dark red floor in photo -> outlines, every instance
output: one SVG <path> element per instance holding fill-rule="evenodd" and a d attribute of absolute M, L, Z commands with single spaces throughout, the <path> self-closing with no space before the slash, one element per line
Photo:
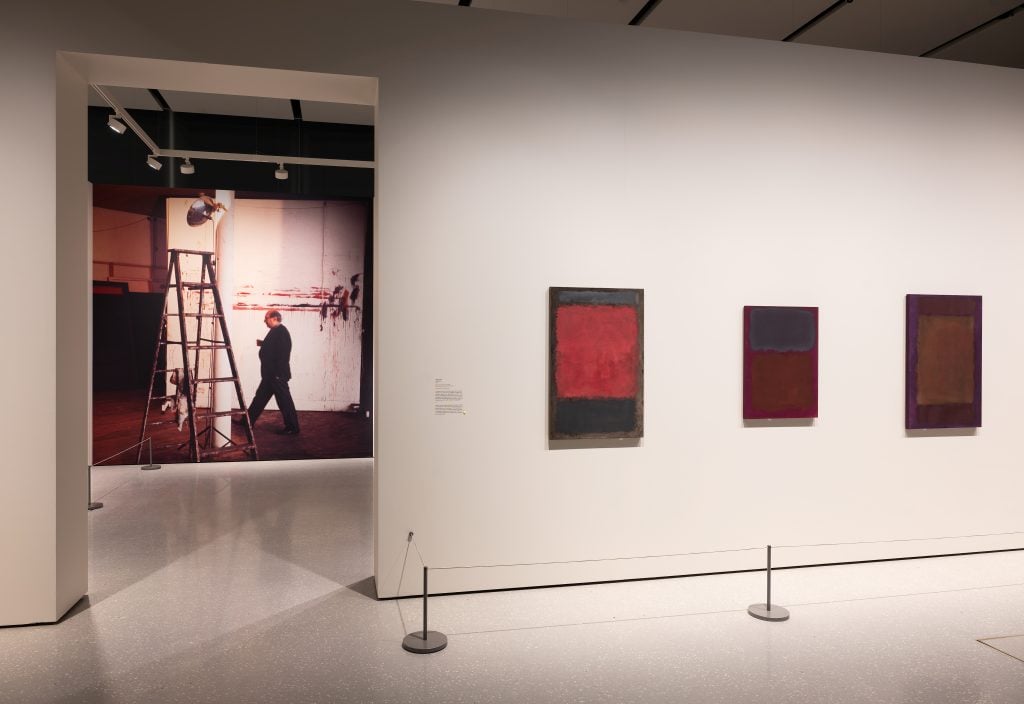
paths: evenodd
<path fill-rule="evenodd" d="M 260 417 L 255 427 L 255 438 L 260 460 L 319 459 L 370 457 L 372 450 L 372 422 L 359 413 L 307 411 L 298 411 L 301 434 L 292 436 L 279 435 L 273 432 L 283 427 L 280 412 L 267 410 Z M 104 460 L 138 442 L 146 394 L 139 391 L 110 391 L 93 393 L 93 437 L 92 460 L 94 464 L 101 461 L 103 465 L 136 464 L 136 451 L 125 452 L 108 460 Z M 187 444 L 189 436 L 187 422 L 179 433 L 176 425 L 155 426 L 149 433 L 153 439 L 153 460 L 158 463 L 190 462 Z M 237 461 L 250 459 L 245 452 L 230 452 L 206 461 Z M 239 443 L 245 443 L 244 430 L 239 422 L 232 424 L 232 438 Z M 172 418 L 172 412 L 160 413 L 158 406 L 154 415 L 151 411 L 151 420 Z M 148 454 L 143 452 L 143 462 L 148 461 Z M 179 450 L 176 445 L 185 443 Z"/>

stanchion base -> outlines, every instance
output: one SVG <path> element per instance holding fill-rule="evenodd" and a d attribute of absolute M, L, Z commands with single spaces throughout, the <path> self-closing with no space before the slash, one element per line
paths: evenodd
<path fill-rule="evenodd" d="M 789 611 L 785 608 L 777 605 L 772 605 L 770 610 L 767 605 L 763 604 L 755 604 L 748 607 L 748 613 L 755 618 L 767 621 L 784 621 L 789 619 L 790 615 Z"/>
<path fill-rule="evenodd" d="M 92 511 L 98 509 L 103 508 L 104 504 L 101 502 L 90 502 L 88 505 L 88 510 Z"/>
<path fill-rule="evenodd" d="M 161 468 L 161 465 L 157 464 L 148 464 L 146 465 L 140 466 L 140 470 L 148 471 L 151 470 L 157 470 Z"/>
<path fill-rule="evenodd" d="M 402 647 L 407 651 L 419 654 L 427 654 L 437 652 L 444 649 L 448 645 L 448 640 L 445 634 L 435 631 L 426 631 L 426 639 L 423 638 L 423 631 L 417 631 L 409 634 L 405 637 L 402 643 Z"/>

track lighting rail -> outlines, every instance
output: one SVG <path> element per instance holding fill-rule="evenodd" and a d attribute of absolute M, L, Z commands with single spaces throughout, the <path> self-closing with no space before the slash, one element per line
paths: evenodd
<path fill-rule="evenodd" d="M 128 111 L 101 86 L 93 84 L 93 88 L 97 93 L 114 111 L 115 116 L 131 129 L 149 149 L 151 153 L 147 160 L 152 167 L 152 160 L 164 157 L 172 157 L 189 160 L 190 167 L 192 159 L 265 163 L 278 165 L 280 171 L 284 171 L 284 164 L 347 168 L 375 168 L 375 161 L 334 159 L 296 156 L 237 153 L 171 149 L 160 148 L 156 143 L 131 116 Z"/>

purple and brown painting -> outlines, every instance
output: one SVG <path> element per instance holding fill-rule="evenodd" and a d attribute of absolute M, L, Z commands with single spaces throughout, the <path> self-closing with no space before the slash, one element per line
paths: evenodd
<path fill-rule="evenodd" d="M 906 429 L 975 428 L 981 426 L 981 383 L 982 297 L 970 295 L 934 295 L 908 294 L 906 298 Z"/>

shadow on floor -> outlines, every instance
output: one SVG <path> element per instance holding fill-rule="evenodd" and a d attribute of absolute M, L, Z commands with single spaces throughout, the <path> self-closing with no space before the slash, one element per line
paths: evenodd
<path fill-rule="evenodd" d="M 376 590 L 374 577 L 370 576 L 352 584 L 346 585 L 348 589 L 367 597 L 376 601 L 378 599 Z"/>

